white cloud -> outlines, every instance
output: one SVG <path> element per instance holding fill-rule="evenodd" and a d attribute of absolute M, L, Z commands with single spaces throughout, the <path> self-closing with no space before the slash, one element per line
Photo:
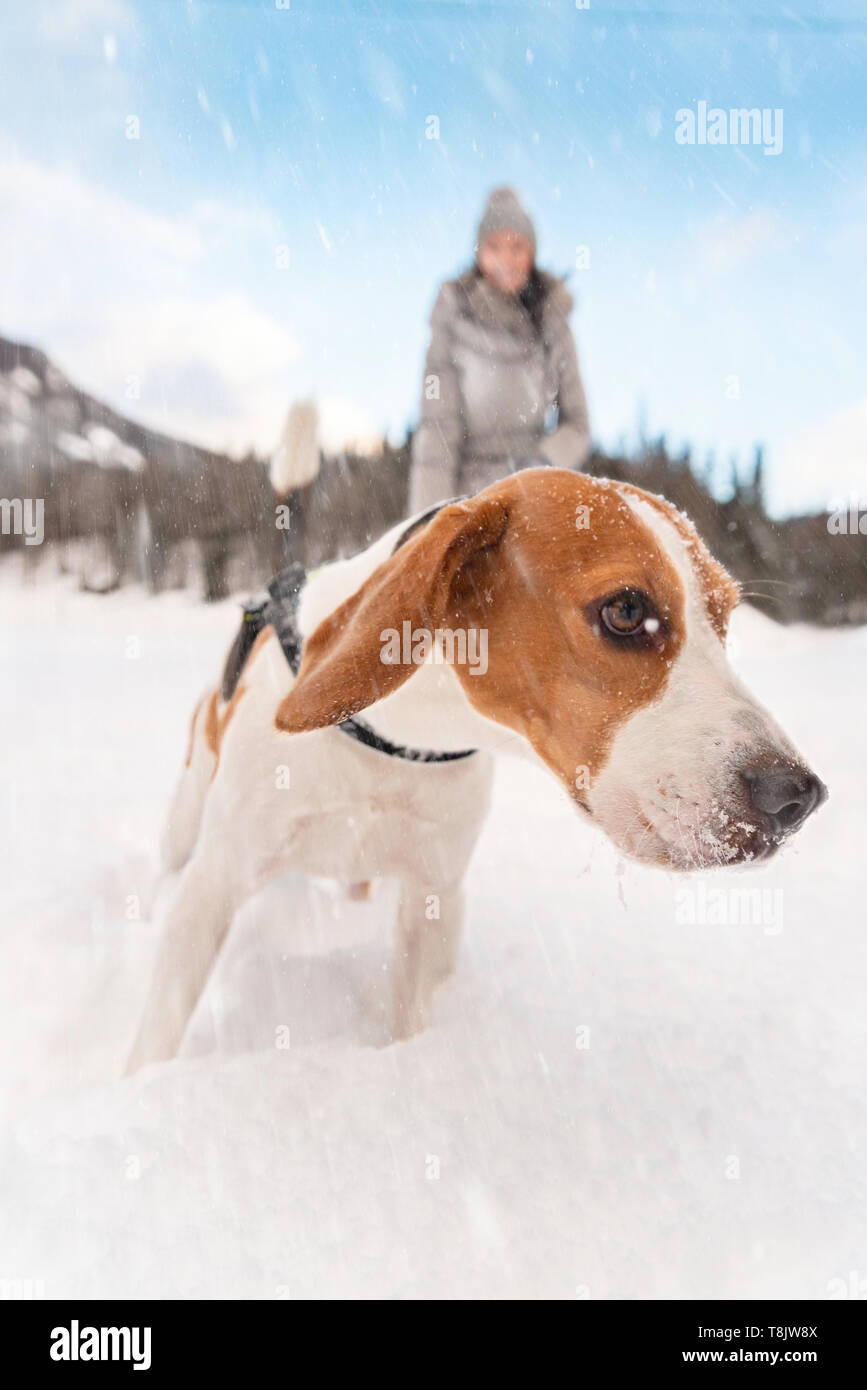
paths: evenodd
<path fill-rule="evenodd" d="M 264 266 L 273 267 L 276 246 L 285 239 L 279 219 L 266 207 L 198 199 L 178 217 L 165 216 L 89 183 L 72 171 L 50 169 L 10 154 L 0 158 L 0 263 L 5 267 L 1 332 L 41 346 L 75 382 L 141 422 L 219 450 L 238 452 L 252 446 L 265 453 L 274 446 L 291 397 L 324 383 L 311 382 L 309 366 L 303 383 L 294 369 L 304 355 L 297 337 L 268 304 L 257 304 L 237 283 L 238 247 L 260 254 Z M 324 396 L 320 403 L 323 443 L 331 450 L 348 443 L 367 450 L 379 436 L 366 414 L 344 396 Z"/>
<path fill-rule="evenodd" d="M 220 449 L 243 450 L 252 444 L 265 451 L 274 444 L 288 401 L 289 369 L 299 356 L 300 347 L 288 331 L 238 291 L 228 291 L 211 298 L 173 295 L 106 305 L 100 336 L 87 356 L 89 378 L 119 382 L 134 378 L 140 383 L 141 399 L 126 403 L 128 410 L 168 431 Z"/>
<path fill-rule="evenodd" d="M 815 425 L 799 431 L 781 447 L 774 475 L 779 481 L 780 498 L 788 509 L 798 510 L 818 506 L 845 504 L 852 492 L 867 501 L 867 398 L 852 404 Z"/>
<path fill-rule="evenodd" d="M 209 247 L 221 239 L 228 241 L 238 238 L 257 238 L 270 241 L 276 244 L 284 240 L 284 233 L 281 221 L 264 206 L 252 204 L 227 204 L 211 198 L 197 200 L 190 209 L 189 218 L 201 237 L 207 240 Z"/>
<path fill-rule="evenodd" d="M 12 256 L 31 264 L 36 256 L 42 259 L 43 276 L 51 271 L 49 256 L 54 254 L 60 267 L 81 244 L 85 246 L 95 237 L 117 257 L 120 248 L 128 249 L 132 255 L 187 263 L 202 252 L 200 228 L 190 219 L 174 220 L 157 215 L 118 196 L 85 183 L 75 172 L 51 170 L 33 162 L 12 157 L 0 163 L 0 233 Z"/>

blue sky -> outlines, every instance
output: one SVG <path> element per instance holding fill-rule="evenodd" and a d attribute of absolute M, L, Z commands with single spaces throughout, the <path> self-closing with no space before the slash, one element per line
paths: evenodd
<path fill-rule="evenodd" d="M 317 394 L 329 443 L 386 432 L 396 439 L 416 416 L 428 316 L 438 282 L 468 264 L 484 196 L 498 182 L 517 185 L 537 222 L 540 264 L 569 275 L 577 305 L 573 319 L 596 435 L 603 444 L 634 443 L 639 423 L 704 457 L 713 449 L 721 489 L 736 453 L 746 465 L 756 441 L 766 446 L 772 504 L 781 512 L 866 492 L 867 14 L 859 3 L 665 4 L 486 3 L 331 0 L 230 0 L 217 4 L 164 0 L 55 0 L 3 11 L 0 21 L 0 331 L 39 343 L 73 378 L 127 412 L 179 434 L 235 450 L 272 445 L 292 397 Z M 783 150 L 767 156 L 760 145 L 682 145 L 675 140 L 676 112 L 699 104 L 783 110 Z M 426 138 L 432 115 L 439 121 L 439 139 Z"/>

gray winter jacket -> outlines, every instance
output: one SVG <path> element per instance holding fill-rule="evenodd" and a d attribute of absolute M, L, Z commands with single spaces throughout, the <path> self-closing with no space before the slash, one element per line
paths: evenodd
<path fill-rule="evenodd" d="M 447 497 L 473 493 L 521 467 L 547 462 L 559 467 L 579 469 L 589 452 L 590 436 L 587 406 L 568 318 L 573 301 L 560 279 L 540 271 L 546 290 L 539 335 L 520 299 L 497 292 L 473 269 L 441 287 L 431 318 L 432 335 L 425 365 L 420 424 L 413 438 L 409 509 L 411 514 Z M 553 405 L 557 407 L 557 429 L 545 435 L 546 414 Z"/>

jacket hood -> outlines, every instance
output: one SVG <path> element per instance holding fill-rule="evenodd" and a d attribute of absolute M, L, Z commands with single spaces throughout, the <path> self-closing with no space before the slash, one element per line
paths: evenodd
<path fill-rule="evenodd" d="M 454 281 L 461 311 L 483 323 L 514 328 L 517 332 L 529 324 L 527 311 L 516 296 L 502 294 L 487 282 L 475 267 L 471 267 Z M 568 318 L 575 303 L 563 279 L 547 271 L 536 270 L 544 289 L 543 321 L 552 316 Z"/>

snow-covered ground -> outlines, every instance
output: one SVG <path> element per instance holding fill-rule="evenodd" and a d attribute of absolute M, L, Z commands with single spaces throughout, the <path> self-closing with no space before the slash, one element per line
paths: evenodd
<path fill-rule="evenodd" d="M 23 588 L 9 565 L 0 570 L 0 714 L 4 745 L 0 791 L 0 1048 L 4 1121 L 0 1165 L 0 1280 L 35 1281 L 47 1297 L 765 1297 L 825 1297 L 855 1270 L 867 1277 L 867 1153 L 864 724 L 867 633 L 781 629 L 748 609 L 735 619 L 734 662 L 828 782 L 832 800 L 770 867 L 685 879 L 627 864 L 573 813 L 553 779 L 517 762 L 500 766 L 493 810 L 472 866 L 468 928 L 458 974 L 439 993 L 433 1027 L 412 1042 L 382 1048 L 379 1007 L 386 994 L 392 895 L 385 884 L 371 903 L 347 902 L 324 885 L 287 878 L 240 914 L 179 1061 L 118 1081 L 146 986 L 167 884 L 153 897 L 153 856 L 168 793 L 183 756 L 192 701 L 217 673 L 237 618 L 234 604 L 205 608 L 184 595 L 81 596 L 59 581 Z M 766 889 L 758 921 L 717 923 L 743 887 Z"/>

